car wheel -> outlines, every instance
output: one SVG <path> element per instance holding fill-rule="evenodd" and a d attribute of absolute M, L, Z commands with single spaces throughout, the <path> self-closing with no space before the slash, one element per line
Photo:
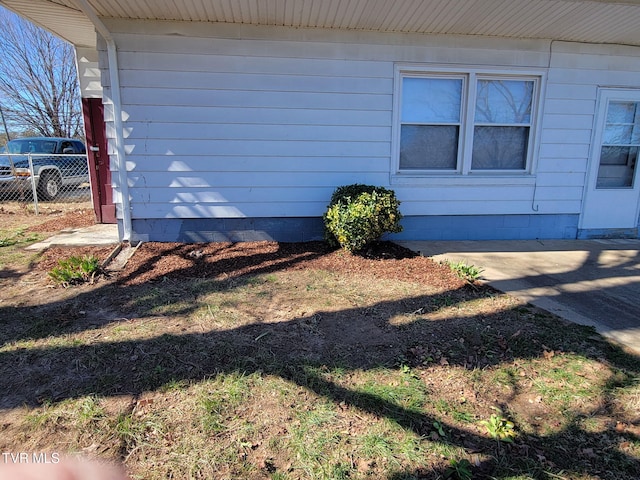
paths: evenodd
<path fill-rule="evenodd" d="M 58 174 L 54 172 L 44 172 L 41 176 L 38 185 L 38 198 L 44 200 L 52 200 L 56 198 L 59 194 L 61 189 L 62 183 L 60 178 Z"/>

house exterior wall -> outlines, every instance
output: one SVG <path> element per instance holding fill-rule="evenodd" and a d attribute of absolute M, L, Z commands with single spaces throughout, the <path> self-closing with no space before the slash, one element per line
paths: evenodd
<path fill-rule="evenodd" d="M 92 48 L 78 47 L 75 49 L 79 84 L 82 98 L 102 98 L 103 90 L 101 80 L 101 72 L 99 66 L 98 53 Z"/>
<path fill-rule="evenodd" d="M 474 37 L 432 36 L 190 23 L 115 21 L 109 23 L 117 45 L 134 239 L 204 241 L 270 239 L 291 241 L 321 238 L 321 219 L 334 187 L 352 183 L 374 184 L 394 189 L 402 203 L 405 231 L 395 238 L 420 239 L 497 238 L 575 238 L 581 209 L 599 86 L 640 87 L 640 49 L 634 47 L 589 45 L 535 40 L 515 40 Z M 394 116 L 398 65 L 439 70 L 473 68 L 489 71 L 521 71 L 541 76 L 540 98 L 531 171 L 524 174 L 405 176 L 396 174 Z M 109 107 L 110 94 L 104 49 L 100 56 L 109 137 L 113 138 L 113 111 Z"/>

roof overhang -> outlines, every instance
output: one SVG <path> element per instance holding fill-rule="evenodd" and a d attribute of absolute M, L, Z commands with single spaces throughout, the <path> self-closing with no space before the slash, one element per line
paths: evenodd
<path fill-rule="evenodd" d="M 232 23 L 243 24 L 403 33 L 473 35 L 531 39 L 546 39 L 579 42 L 633 45 L 640 46 L 640 0 L 357 0 L 180 0 L 157 2 L 145 0 L 85 0 L 100 19 L 120 19 Z M 32 21 L 77 46 L 93 47 L 96 43 L 95 29 L 89 18 L 83 14 L 76 0 L 0 0 L 0 4 Z"/>

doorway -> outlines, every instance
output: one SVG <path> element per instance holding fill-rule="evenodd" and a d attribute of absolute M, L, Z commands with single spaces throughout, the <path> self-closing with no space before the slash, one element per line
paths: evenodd
<path fill-rule="evenodd" d="M 640 144 L 640 90 L 616 89 L 604 89 L 600 91 L 594 135 L 580 223 L 581 236 L 590 237 L 604 236 L 637 237 L 640 202 L 640 178 L 638 165 Z"/>
<path fill-rule="evenodd" d="M 82 103 L 87 144 L 87 151 L 94 210 L 98 223 L 116 223 L 116 212 L 113 195 L 105 126 L 104 119 L 104 108 L 101 98 L 82 98 Z"/>

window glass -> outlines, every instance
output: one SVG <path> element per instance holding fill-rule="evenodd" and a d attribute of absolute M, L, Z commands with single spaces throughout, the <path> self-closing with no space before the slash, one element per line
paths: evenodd
<path fill-rule="evenodd" d="M 426 78 L 410 78 L 403 78 L 402 89 L 402 105 L 401 122 L 425 124 L 438 123 L 458 123 L 460 119 L 462 79 Z"/>
<path fill-rule="evenodd" d="M 640 144 L 640 109 L 637 102 L 612 102 L 608 105 L 607 120 L 604 132 L 603 143 L 610 145 L 636 145 Z"/>
<path fill-rule="evenodd" d="M 529 127 L 494 127 L 481 126 L 475 127 L 472 160 L 472 169 L 479 170 L 503 169 L 508 170 L 522 170 L 526 168 L 526 163 L 529 132 Z"/>
<path fill-rule="evenodd" d="M 471 166 L 472 170 L 526 170 L 531 117 L 534 88 L 534 81 L 502 80 L 478 80 L 475 104 L 475 123 Z"/>
<path fill-rule="evenodd" d="M 56 149 L 56 142 L 50 141 L 44 141 L 39 143 L 38 152 L 39 153 L 55 153 Z"/>
<path fill-rule="evenodd" d="M 609 147 L 603 146 L 602 148 L 596 183 L 596 188 L 628 188 L 633 187 L 633 182 L 638 154 L 638 147 Z"/>
<path fill-rule="evenodd" d="M 401 132 L 400 169 L 446 169 L 453 170 L 457 167 L 459 126 L 432 126 L 402 125 Z"/>
<path fill-rule="evenodd" d="M 462 93 L 463 80 L 459 78 L 444 78 L 408 77 L 403 79 L 402 88 L 402 102 L 400 140 L 400 155 L 399 168 L 403 170 L 456 170 L 458 162 L 458 148 L 460 129 Z"/>
<path fill-rule="evenodd" d="M 494 80 L 479 80 L 477 84 L 475 118 L 475 123 L 513 124 L 529 123 L 531 121 L 532 101 L 534 86 L 534 81 Z"/>
<path fill-rule="evenodd" d="M 632 126 L 622 125 L 607 125 L 604 132 L 603 143 L 616 145 L 621 144 L 640 144 L 640 128 Z"/>
<path fill-rule="evenodd" d="M 610 102 L 607 107 L 607 114 L 603 134 L 596 188 L 628 188 L 633 187 L 633 180 L 637 166 L 638 154 L 640 143 L 640 102 Z"/>
<path fill-rule="evenodd" d="M 610 146 L 603 146 L 601 151 L 600 164 L 603 165 L 626 165 L 634 162 L 637 155 L 638 147 Z"/>
<path fill-rule="evenodd" d="M 634 102 L 610 102 L 608 106 L 607 115 L 607 124 L 632 124 L 638 122 L 637 104 Z"/>

